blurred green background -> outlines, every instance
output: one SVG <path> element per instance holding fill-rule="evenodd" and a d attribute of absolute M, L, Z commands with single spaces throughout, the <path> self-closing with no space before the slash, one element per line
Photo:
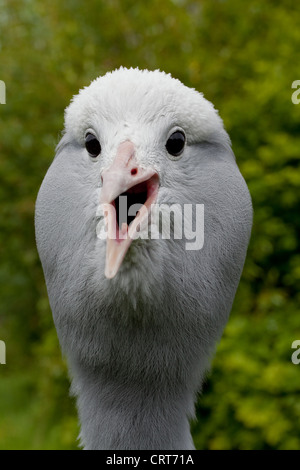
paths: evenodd
<path fill-rule="evenodd" d="M 291 343 L 300 337 L 300 264 L 299 243 L 300 221 L 300 106 L 292 103 L 292 82 L 300 78 L 300 9 L 295 1 L 227 0 L 152 0 L 141 2 L 130 0 L 106 0 L 83 2 L 72 0 L 0 0 L 0 79 L 6 83 L 6 104 L 0 104 L 0 167 L 1 223 L 0 238 L 0 339 L 6 342 L 8 364 L 0 366 L 0 449 L 76 449 L 78 428 L 75 405 L 68 395 L 69 384 L 66 366 L 62 358 L 52 319 L 42 272 L 35 245 L 33 220 L 36 195 L 44 175 L 52 160 L 63 124 L 63 112 L 74 93 L 98 76 L 120 66 L 161 69 L 202 92 L 219 110 L 230 135 L 239 166 L 252 194 L 254 209 L 254 225 L 247 260 L 232 312 L 197 407 L 198 422 L 191 425 L 197 449 L 300 449 L 300 367 L 291 362 Z"/>

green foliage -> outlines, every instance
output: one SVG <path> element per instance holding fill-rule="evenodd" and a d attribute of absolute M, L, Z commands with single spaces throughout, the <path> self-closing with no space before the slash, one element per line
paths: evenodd
<path fill-rule="evenodd" d="M 222 0 L 175 0 L 140 2 L 129 0 L 92 0 L 88 2 L 48 0 L 0 0 L 0 79 L 6 83 L 6 105 L 0 105 L 0 204 L 0 338 L 7 344 L 7 365 L 0 365 L 0 449 L 23 449 L 76 448 L 78 431 L 75 404 L 68 396 L 67 368 L 61 358 L 34 239 L 34 203 L 39 186 L 52 158 L 63 124 L 63 111 L 73 94 L 99 75 L 122 65 L 151 69 L 160 68 L 199 90 L 218 108 L 230 135 L 239 166 L 249 186 L 254 206 L 254 226 L 247 261 L 231 315 L 197 408 L 199 421 L 192 424 L 195 441 L 198 449 L 300 449 L 300 367 L 291 362 L 291 343 L 300 337 L 299 309 L 300 257 L 299 253 L 300 207 L 299 135 L 300 107 L 291 102 L 291 83 L 299 78 L 300 12 L 294 1 Z"/>

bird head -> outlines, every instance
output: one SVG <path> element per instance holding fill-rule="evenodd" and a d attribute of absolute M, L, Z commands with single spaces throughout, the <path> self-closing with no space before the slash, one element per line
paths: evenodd
<path fill-rule="evenodd" d="M 210 273 L 228 263 L 242 266 L 251 228 L 251 203 L 246 185 L 239 171 L 222 121 L 214 107 L 202 94 L 184 85 L 164 72 L 121 68 L 96 79 L 74 97 L 65 112 L 65 124 L 63 136 L 57 148 L 56 156 L 41 186 L 36 207 L 36 226 L 38 247 L 48 285 L 55 281 L 65 286 L 67 281 L 81 290 L 89 278 L 95 287 L 102 281 L 132 293 L 135 289 L 152 293 L 168 277 L 179 285 L 195 282 L 195 271 L 204 286 L 208 282 Z M 194 251 L 185 238 L 184 222 L 200 226 L 195 218 L 197 204 L 203 207 L 201 231 L 201 242 Z M 166 238 L 161 220 L 164 214 L 169 217 L 171 236 Z M 183 227 L 182 236 L 172 240 L 175 225 Z"/>

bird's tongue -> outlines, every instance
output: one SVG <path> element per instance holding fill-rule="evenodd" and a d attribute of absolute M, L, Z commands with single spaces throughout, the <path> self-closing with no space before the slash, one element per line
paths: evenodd
<path fill-rule="evenodd" d="M 158 175 L 156 171 L 151 168 L 144 168 L 139 166 L 135 159 L 135 149 L 131 141 L 124 141 L 119 147 L 115 158 L 111 166 L 102 173 L 102 178 L 103 182 L 100 201 L 104 212 L 106 226 L 107 230 L 106 247 L 106 255 L 105 276 L 110 279 L 116 275 L 133 240 L 135 238 L 141 224 L 148 220 L 151 206 L 156 200 L 158 189 Z M 141 203 L 137 214 L 128 226 L 126 221 L 121 223 L 119 228 L 116 210 L 116 200 L 122 195 L 127 195 L 132 199 L 132 195 L 136 195 L 137 202 Z M 140 192 L 146 193 L 146 200 L 141 202 L 139 199 Z"/>

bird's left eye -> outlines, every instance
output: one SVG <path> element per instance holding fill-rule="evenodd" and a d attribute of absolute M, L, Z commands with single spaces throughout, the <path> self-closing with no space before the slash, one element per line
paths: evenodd
<path fill-rule="evenodd" d="M 87 133 L 85 139 L 85 145 L 86 149 L 90 156 L 90 157 L 95 158 L 100 154 L 101 150 L 101 146 L 99 141 L 93 134 L 89 133 Z"/>
<path fill-rule="evenodd" d="M 166 144 L 166 148 L 168 152 L 171 156 L 177 157 L 180 156 L 184 149 L 185 141 L 185 135 L 182 130 L 178 130 L 173 133 L 172 133 L 168 139 Z"/>

